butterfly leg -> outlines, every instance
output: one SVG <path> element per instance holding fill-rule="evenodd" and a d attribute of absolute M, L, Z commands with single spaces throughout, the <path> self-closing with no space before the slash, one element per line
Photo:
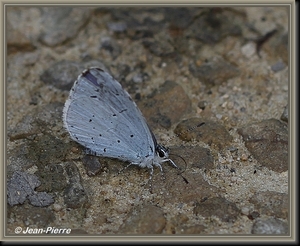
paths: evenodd
<path fill-rule="evenodd" d="M 151 164 L 150 171 L 150 177 L 148 182 L 149 184 L 149 188 L 151 194 L 152 192 L 152 185 L 153 171 L 153 167 Z"/>
<path fill-rule="evenodd" d="M 126 169 L 134 163 L 129 163 L 128 165 L 123 168 L 119 170 L 118 175 Z"/>
<path fill-rule="evenodd" d="M 165 175 L 161 164 L 159 163 L 153 163 L 160 168 L 161 174 L 162 179 L 165 181 Z"/>

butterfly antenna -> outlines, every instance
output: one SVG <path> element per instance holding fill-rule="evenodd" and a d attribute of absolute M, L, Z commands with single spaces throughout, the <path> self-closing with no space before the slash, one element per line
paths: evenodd
<path fill-rule="evenodd" d="M 171 157 L 171 155 L 176 156 L 182 159 L 185 164 L 185 169 L 180 173 L 177 174 L 181 174 L 186 171 L 187 167 L 187 164 L 184 158 L 179 155 L 173 154 L 169 154 Z M 173 160 L 169 159 L 169 160 L 173 166 L 179 170 L 181 170 L 181 168 L 177 167 L 177 166 L 174 162 Z"/>
<path fill-rule="evenodd" d="M 176 174 L 179 175 L 180 175 L 187 185 L 189 183 L 187 179 L 183 176 L 182 177 L 182 173 L 183 173 L 185 172 L 187 168 L 187 164 L 184 158 L 178 155 L 174 154 L 169 154 L 175 156 L 176 156 L 180 158 L 184 161 L 185 165 L 185 169 L 178 173 Z M 179 170 L 181 170 L 181 168 L 178 168 L 176 164 L 170 159 L 169 160 L 172 164 L 174 166 Z"/>

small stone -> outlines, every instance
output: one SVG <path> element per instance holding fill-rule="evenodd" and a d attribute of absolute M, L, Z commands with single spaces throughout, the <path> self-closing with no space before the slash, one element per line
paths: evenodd
<path fill-rule="evenodd" d="M 101 164 L 98 157 L 95 156 L 85 155 L 82 160 L 87 172 L 88 176 L 94 176 L 98 174 L 101 170 Z"/>
<path fill-rule="evenodd" d="M 55 212 L 59 212 L 62 208 L 63 207 L 59 204 L 55 203 L 54 205 L 53 203 L 53 209 Z"/>
<path fill-rule="evenodd" d="M 235 204 L 223 198 L 219 197 L 215 197 L 213 198 L 207 199 L 207 200 L 201 203 L 197 203 L 193 211 L 195 215 L 199 215 L 204 217 L 208 217 L 215 216 L 219 217 L 222 221 L 227 222 L 234 222 L 237 218 L 238 214 L 239 215 L 240 211 L 236 206 Z"/>
<path fill-rule="evenodd" d="M 191 102 L 188 96 L 185 92 L 181 86 L 172 81 L 166 81 L 160 88 L 160 90 L 149 98 L 137 103 L 139 107 L 151 128 L 163 127 L 168 129 L 175 123 L 186 113 L 190 112 L 191 108 Z"/>
<path fill-rule="evenodd" d="M 42 9 L 41 24 L 43 28 L 39 39 L 45 44 L 49 46 L 56 46 L 65 42 L 70 39 L 74 38 L 82 27 L 86 24 L 89 19 L 91 15 L 91 9 L 83 7 L 81 8 L 64 6 L 63 8 L 59 7 L 55 7 L 41 7 Z"/>
<path fill-rule="evenodd" d="M 281 120 L 288 123 L 289 114 L 288 113 L 288 105 L 286 105 L 282 114 L 280 118 Z"/>
<path fill-rule="evenodd" d="M 281 61 L 279 61 L 277 62 L 271 66 L 272 71 L 277 72 L 282 70 L 287 66 Z"/>
<path fill-rule="evenodd" d="M 232 136 L 228 132 L 224 126 L 217 122 L 204 118 L 192 118 L 185 120 L 181 121 L 177 126 L 173 132 L 178 135 L 181 140 L 187 141 L 191 141 L 192 139 L 197 141 L 201 141 L 206 143 L 210 146 L 219 150 L 220 150 L 229 146 L 232 140 Z"/>
<path fill-rule="evenodd" d="M 253 225 L 251 232 L 253 234 L 288 234 L 288 232 L 289 232 L 287 223 L 280 220 L 276 218 L 269 218 L 271 219 L 263 220 L 261 219 L 256 221 Z"/>
<path fill-rule="evenodd" d="M 256 44 L 253 42 L 249 42 L 251 43 L 248 43 L 243 46 L 242 45 L 241 51 L 244 56 L 248 58 L 249 58 L 254 55 L 256 54 Z"/>
<path fill-rule="evenodd" d="M 241 209 L 241 213 L 245 215 L 248 215 L 250 211 L 249 207 L 242 207 Z"/>
<path fill-rule="evenodd" d="M 147 205 L 134 209 L 131 214 L 129 214 L 126 220 L 123 225 L 119 230 L 121 233 L 128 234 L 161 234 L 166 224 L 166 220 L 164 216 L 164 214 L 161 208 L 151 205 Z"/>
<path fill-rule="evenodd" d="M 275 119 L 269 119 L 254 123 L 238 129 L 238 133 L 242 136 L 244 141 L 247 148 L 256 159 L 264 166 L 272 170 L 279 172 L 283 172 L 288 170 L 288 128 L 287 124 L 279 120 Z"/>
<path fill-rule="evenodd" d="M 208 104 L 208 102 L 206 101 L 201 101 L 198 103 L 198 107 L 203 110 L 205 109 Z"/>
<path fill-rule="evenodd" d="M 122 32 L 126 31 L 127 27 L 127 24 L 125 22 L 119 21 L 121 22 L 110 22 L 107 24 L 107 28 L 108 27 L 110 31 L 117 32 Z"/>
<path fill-rule="evenodd" d="M 210 61 L 206 63 L 205 63 L 198 67 L 195 64 L 191 63 L 189 67 L 189 69 L 193 76 L 198 79 L 202 82 L 206 84 L 209 88 L 215 85 L 219 85 L 224 82 L 239 75 L 240 72 L 238 68 L 234 65 L 229 63 L 222 58 L 220 57 L 215 57 Z"/>
<path fill-rule="evenodd" d="M 241 157 L 242 162 L 243 161 L 247 161 L 248 160 L 248 156 L 246 154 L 242 154 Z"/>
<path fill-rule="evenodd" d="M 264 192 L 258 192 L 253 195 L 250 199 L 249 201 L 255 205 L 255 209 L 261 214 L 265 214 L 271 216 L 275 216 L 278 218 L 288 219 L 289 203 L 289 199 L 287 194 L 271 191 L 266 191 Z"/>

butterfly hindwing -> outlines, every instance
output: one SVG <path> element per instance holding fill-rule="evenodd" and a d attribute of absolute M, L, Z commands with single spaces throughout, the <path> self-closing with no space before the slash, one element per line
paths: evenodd
<path fill-rule="evenodd" d="M 154 143 L 152 138 L 152 134 L 145 120 L 137 106 L 133 101 L 130 96 L 112 76 L 100 69 L 96 68 L 90 68 L 82 73 L 72 87 L 69 97 L 65 105 L 63 117 L 65 126 L 73 139 L 95 153 L 96 155 L 121 159 L 126 161 L 137 162 L 142 158 L 154 154 Z"/>

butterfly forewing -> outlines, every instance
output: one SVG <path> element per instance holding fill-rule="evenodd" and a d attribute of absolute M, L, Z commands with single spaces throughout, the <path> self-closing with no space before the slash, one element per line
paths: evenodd
<path fill-rule="evenodd" d="M 97 155 L 102 156 L 116 158 L 132 162 L 137 162 L 142 158 L 150 155 L 154 155 L 154 144 L 151 132 L 145 120 L 140 111 L 127 92 L 122 87 L 112 76 L 100 69 L 96 68 L 90 68 L 82 73 L 72 87 L 69 97 L 65 105 L 63 118 L 65 126 L 73 139 L 93 152 Z"/>

